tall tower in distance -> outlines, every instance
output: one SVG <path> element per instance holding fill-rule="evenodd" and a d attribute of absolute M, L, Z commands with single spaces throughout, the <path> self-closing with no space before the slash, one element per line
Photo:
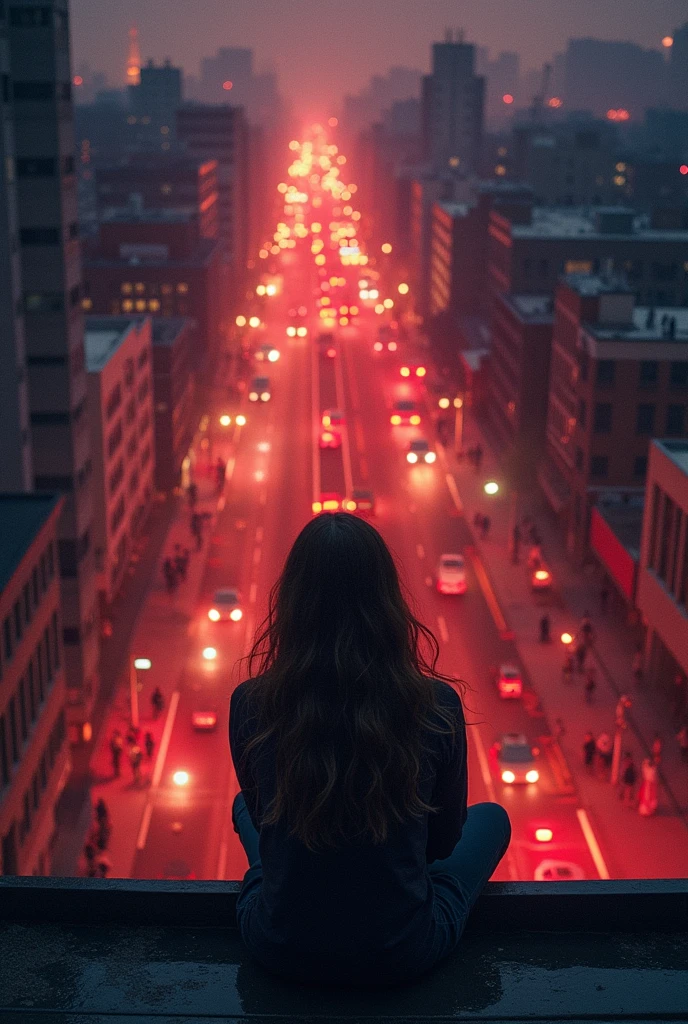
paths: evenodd
<path fill-rule="evenodd" d="M 430 123 L 424 130 L 430 141 L 430 155 L 434 168 L 439 171 L 458 168 L 464 173 L 474 173 L 478 165 L 482 135 L 485 79 L 475 74 L 475 47 L 465 42 L 463 31 L 459 31 L 454 42 L 449 31 L 444 42 L 432 44 L 432 73 L 427 96 L 424 90 L 424 100 Z"/>
<path fill-rule="evenodd" d="M 137 26 L 134 25 L 129 28 L 129 41 L 126 74 L 126 84 L 138 86 L 140 82 L 141 58 Z"/>

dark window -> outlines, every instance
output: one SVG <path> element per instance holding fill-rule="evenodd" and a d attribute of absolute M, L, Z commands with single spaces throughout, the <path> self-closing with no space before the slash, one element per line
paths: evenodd
<path fill-rule="evenodd" d="M 612 428 L 612 407 L 611 403 L 597 403 L 595 407 L 593 430 L 597 434 L 609 433 Z"/>
<path fill-rule="evenodd" d="M 77 553 L 77 549 L 76 542 L 72 540 L 59 540 L 58 545 L 60 572 L 61 577 L 66 578 L 76 578 L 78 570 Z"/>
<path fill-rule="evenodd" d="M 10 102 L 12 93 L 11 88 L 10 77 L 6 74 L 2 74 L 0 77 L 0 95 L 2 99 L 2 102 L 6 104 Z"/>
<path fill-rule="evenodd" d="M 78 305 L 80 298 L 80 286 L 77 284 L 70 289 L 69 295 L 70 303 L 72 307 Z"/>
<path fill-rule="evenodd" d="M 47 5 L 41 6 L 9 7 L 9 22 L 12 27 L 26 28 L 43 27 L 50 27 L 52 8 Z"/>
<path fill-rule="evenodd" d="M 684 432 L 685 412 L 686 404 L 670 404 L 667 408 L 665 433 L 669 436 L 681 436 Z"/>
<path fill-rule="evenodd" d="M 65 174 L 70 174 L 74 173 L 75 166 L 74 161 L 74 157 L 71 155 L 69 155 L 64 158 L 64 162 L 63 166 Z"/>
<path fill-rule="evenodd" d="M 584 452 L 580 447 L 576 447 L 575 458 L 575 466 L 578 471 L 582 471 L 584 464 Z"/>
<path fill-rule="evenodd" d="M 8 704 L 8 711 L 10 738 L 10 745 L 13 763 L 19 762 L 19 747 L 16 714 L 16 702 L 14 697 L 11 697 Z"/>
<path fill-rule="evenodd" d="M 68 230 L 68 235 L 70 240 L 78 239 L 79 235 L 79 226 L 77 220 L 70 223 Z"/>
<path fill-rule="evenodd" d="M 59 96 L 62 100 L 66 101 L 70 101 L 72 92 L 70 82 L 66 82 L 59 85 Z"/>
<path fill-rule="evenodd" d="M 30 623 L 32 616 L 32 608 L 30 590 L 29 584 L 26 583 L 23 589 L 24 609 L 24 613 L 26 624 Z"/>
<path fill-rule="evenodd" d="M 63 643 L 66 645 L 78 645 L 80 642 L 80 629 L 77 627 L 67 627 L 63 629 Z"/>
<path fill-rule="evenodd" d="M 20 602 L 16 601 L 13 606 L 14 626 L 15 635 L 17 642 L 21 641 L 23 633 L 23 621 Z"/>
<path fill-rule="evenodd" d="M 45 652 L 47 672 L 47 679 L 49 684 L 52 684 L 54 672 L 52 658 L 50 648 L 50 640 L 48 628 L 45 628 L 43 636 L 43 643 Z"/>
<path fill-rule="evenodd" d="M 591 476 L 597 478 L 606 478 L 608 471 L 608 458 L 605 456 L 593 456 L 591 459 L 590 468 Z"/>
<path fill-rule="evenodd" d="M 20 230 L 20 241 L 22 245 L 59 245 L 61 240 L 59 228 L 25 228 Z"/>
<path fill-rule="evenodd" d="M 41 790 L 45 790 L 47 786 L 48 777 L 46 757 L 44 753 L 41 758 L 39 767 L 40 779 Z"/>
<path fill-rule="evenodd" d="M 47 293 L 25 293 L 24 298 L 24 308 L 26 313 L 56 313 L 63 312 L 64 308 L 64 295 L 60 292 L 51 292 Z"/>
<path fill-rule="evenodd" d="M 658 362 L 654 361 L 641 361 L 639 365 L 639 387 L 652 387 L 656 386 L 658 379 Z"/>
<path fill-rule="evenodd" d="M 12 657 L 13 653 L 13 640 L 11 622 L 10 617 L 8 616 L 4 619 L 3 628 L 4 650 L 4 657 L 5 661 L 9 661 Z"/>
<path fill-rule="evenodd" d="M 39 805 L 39 798 L 40 796 L 39 789 L 38 772 L 33 777 L 31 787 L 31 791 L 33 807 L 34 810 L 37 810 Z"/>
<path fill-rule="evenodd" d="M 53 553 L 53 548 L 52 543 L 48 543 L 46 550 L 46 558 L 48 577 L 50 579 L 54 578 L 55 571 L 55 567 Z"/>
<path fill-rule="evenodd" d="M 119 383 L 112 389 L 106 405 L 106 419 L 109 421 L 121 404 L 122 396 L 121 386 Z"/>
<path fill-rule="evenodd" d="M 20 844 L 23 844 L 27 837 L 31 827 L 31 816 L 28 789 L 23 798 L 23 812 L 19 829 L 19 838 Z"/>
<path fill-rule="evenodd" d="M 55 667 L 59 669 L 61 662 L 61 657 L 59 633 L 57 614 L 54 611 L 51 620 L 52 637 L 53 645 Z M 88 531 L 84 536 L 87 538 L 89 537 Z"/>
<path fill-rule="evenodd" d="M 43 355 L 39 356 L 30 356 L 26 359 L 29 366 L 65 366 L 67 362 L 66 356 L 56 355 Z"/>
<path fill-rule="evenodd" d="M 7 745 L 7 739 L 6 720 L 4 714 L 0 718 L 0 782 L 3 787 L 9 784 L 10 778 L 9 753 Z"/>
<path fill-rule="evenodd" d="M 47 566 L 47 561 L 46 556 L 44 553 L 41 557 L 40 561 L 41 583 L 43 592 L 47 587 L 48 583 Z"/>
<path fill-rule="evenodd" d="M 32 572 L 32 581 L 33 601 L 35 606 L 37 607 L 39 603 L 40 599 L 39 581 L 38 574 L 38 570 L 35 566 Z"/>
<path fill-rule="evenodd" d="M 39 702 L 43 703 L 46 693 L 42 644 L 40 642 L 36 650 L 37 677 L 38 683 Z"/>
<path fill-rule="evenodd" d="M 30 418 L 33 425 L 68 425 L 70 421 L 70 417 L 68 413 L 60 412 L 44 412 L 42 413 L 32 413 Z"/>
<path fill-rule="evenodd" d="M 684 388 L 688 387 L 688 362 L 672 362 L 670 365 L 670 386 L 673 388 Z"/>
<path fill-rule="evenodd" d="M 652 434 L 654 430 L 655 412 L 655 404 L 641 404 L 637 406 L 636 427 L 636 434 L 643 436 Z"/>
<path fill-rule="evenodd" d="M 597 365 L 597 386 L 601 388 L 609 388 L 614 382 L 614 373 L 616 365 L 613 359 L 601 359 Z"/>
<path fill-rule="evenodd" d="M 18 178 L 36 177 L 50 177 L 55 176 L 56 170 L 56 162 L 54 158 L 18 158 L 16 161 L 16 170 Z"/>
<path fill-rule="evenodd" d="M 14 97 L 15 101 L 43 101 L 53 99 L 55 92 L 53 81 L 37 81 L 19 82 L 15 81 L 13 88 Z"/>
<path fill-rule="evenodd" d="M 21 737 L 24 743 L 28 737 L 28 728 L 27 705 L 25 687 L 25 681 L 23 677 L 19 680 L 18 687 Z"/>
<path fill-rule="evenodd" d="M 35 486 L 36 490 L 49 491 L 60 491 L 67 492 L 73 490 L 73 478 L 70 476 L 37 476 L 35 479 Z"/>
<path fill-rule="evenodd" d="M 28 696 L 30 717 L 32 723 L 36 721 L 37 715 L 37 708 L 34 666 L 33 659 L 28 663 L 27 672 L 27 692 Z"/>

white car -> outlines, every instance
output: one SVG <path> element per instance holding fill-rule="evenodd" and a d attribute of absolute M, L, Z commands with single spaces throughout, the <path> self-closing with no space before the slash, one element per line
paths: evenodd
<path fill-rule="evenodd" d="M 431 449 L 428 440 L 421 438 L 410 441 L 406 457 L 407 462 L 413 465 L 419 463 L 433 464 L 436 460 L 436 453 Z"/>
<path fill-rule="evenodd" d="M 548 859 L 542 861 L 536 868 L 534 872 L 534 881 L 561 881 L 582 880 L 586 878 L 582 868 L 573 862 L 561 861 L 553 859 Z"/>
<path fill-rule="evenodd" d="M 440 556 L 436 577 L 436 584 L 438 592 L 444 594 L 464 594 L 467 588 L 464 557 L 459 554 L 446 553 Z"/>
<path fill-rule="evenodd" d="M 250 402 L 268 402 L 271 397 L 269 377 L 255 377 L 251 383 L 248 397 Z"/>
<path fill-rule="evenodd" d="M 521 733 L 508 733 L 502 735 L 493 745 L 491 751 L 499 778 L 507 785 L 520 784 L 533 784 L 539 781 L 539 772 L 536 766 L 536 758 L 539 753 L 538 748 L 532 747 L 525 735 Z"/>
<path fill-rule="evenodd" d="M 241 596 L 238 591 L 232 588 L 224 588 L 215 592 L 213 598 L 213 602 L 207 613 L 211 622 L 229 621 L 238 622 L 243 618 L 243 611 L 241 605 Z"/>

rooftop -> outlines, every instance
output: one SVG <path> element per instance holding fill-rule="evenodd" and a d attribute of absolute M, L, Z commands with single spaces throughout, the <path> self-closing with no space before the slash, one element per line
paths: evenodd
<path fill-rule="evenodd" d="M 152 340 L 154 345 L 170 346 L 173 345 L 181 333 L 185 326 L 191 326 L 195 322 L 188 318 L 178 317 L 154 317 L 152 323 Z"/>
<path fill-rule="evenodd" d="M 676 464 L 681 469 L 683 473 L 688 475 L 688 440 L 653 440 L 653 444 L 656 446 Z"/>
<path fill-rule="evenodd" d="M 237 882 L 181 882 L 1 877 L 0 882 L 0 937 L 4 951 L 0 966 L 0 1018 L 7 1024 L 131 1022 L 137 1024 L 198 1024 L 202 1021 L 320 1024 L 430 1024 L 453 1021 L 544 1022 L 676 1021 L 688 1019 L 688 888 L 684 880 L 541 883 L 490 883 L 479 899 L 457 952 L 421 980 L 397 989 L 369 991 L 318 988 L 278 981 L 259 968 L 244 950 L 234 924 Z"/>
<path fill-rule="evenodd" d="M 138 317 L 123 317 L 89 316 L 84 319 L 86 328 L 84 339 L 87 371 L 91 373 L 100 372 L 124 342 L 132 330 L 140 328 L 144 318 Z"/>
<path fill-rule="evenodd" d="M 633 309 L 632 323 L 625 325 L 586 324 L 586 331 L 601 340 L 612 340 L 646 342 L 660 342 L 670 345 L 681 345 L 671 357 L 679 361 L 688 359 L 688 348 L 684 351 L 683 347 L 688 340 L 688 307 L 648 307 L 638 306 Z M 668 336 L 666 327 L 662 323 L 662 318 L 672 318 L 676 321 L 675 336 Z"/>
<path fill-rule="evenodd" d="M 60 500 L 58 495 L 35 493 L 33 494 L 0 494 L 0 536 L 2 540 L 0 547 L 0 592 L 7 586 L 37 535 L 47 522 Z"/>
<path fill-rule="evenodd" d="M 688 243 L 688 230 L 666 230 L 650 228 L 647 216 L 632 216 L 632 212 L 625 209 L 612 207 L 578 208 L 534 207 L 532 213 L 532 221 L 528 224 L 512 223 L 511 234 L 514 238 L 568 239 L 573 238 L 626 240 L 630 238 L 649 242 L 656 241 L 668 241 Z M 619 226 L 624 219 L 631 220 L 630 229 L 613 230 L 613 221 L 618 220 Z M 601 230 L 600 225 L 606 221 L 606 226 Z"/>
<path fill-rule="evenodd" d="M 632 293 L 627 281 L 624 275 L 606 274 L 571 273 L 563 276 L 564 282 L 581 296 L 590 297 L 606 294 Z"/>

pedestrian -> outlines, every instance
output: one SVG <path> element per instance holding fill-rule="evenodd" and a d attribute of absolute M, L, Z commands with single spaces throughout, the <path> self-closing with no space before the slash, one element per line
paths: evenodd
<path fill-rule="evenodd" d="M 602 731 L 598 736 L 596 742 L 596 749 L 598 757 L 598 766 L 604 774 L 609 771 L 611 766 L 613 751 L 613 742 L 608 732 Z"/>
<path fill-rule="evenodd" d="M 141 780 L 141 773 L 140 769 L 142 758 L 142 752 L 140 746 L 136 743 L 130 748 L 129 755 L 133 774 L 134 782 L 138 785 Z"/>
<path fill-rule="evenodd" d="M 487 537 L 491 523 L 491 518 L 487 515 L 483 515 L 481 525 L 481 535 L 484 541 Z"/>
<path fill-rule="evenodd" d="M 590 665 L 586 673 L 586 679 L 584 687 L 585 697 L 586 703 L 590 704 L 593 702 L 596 685 L 596 666 Z"/>
<path fill-rule="evenodd" d="M 550 624 L 550 619 L 548 615 L 544 614 L 541 619 L 539 624 L 540 632 L 540 642 L 547 643 L 551 641 Z"/>
<path fill-rule="evenodd" d="M 684 723 L 677 734 L 677 738 L 681 753 L 681 758 L 684 764 L 688 764 L 688 724 Z"/>
<path fill-rule="evenodd" d="M 605 612 L 607 607 L 609 595 L 609 588 L 607 582 L 603 582 L 599 595 L 600 610 L 603 614 Z"/>
<path fill-rule="evenodd" d="M 187 494 L 189 507 L 193 511 L 195 507 L 197 500 L 197 485 L 192 481 L 187 488 Z"/>
<path fill-rule="evenodd" d="M 688 681 L 683 672 L 679 671 L 675 675 L 672 695 L 671 706 L 672 719 L 677 724 L 682 723 L 686 700 L 686 692 L 688 685 Z"/>
<path fill-rule="evenodd" d="M 94 827 L 91 834 L 91 841 L 94 842 L 99 851 L 103 851 L 107 848 L 111 834 L 112 828 L 109 818 L 97 822 Z"/>
<path fill-rule="evenodd" d="M 574 661 L 572 653 L 568 651 L 562 669 L 562 678 L 564 683 L 570 683 L 572 680 L 574 669 Z"/>
<path fill-rule="evenodd" d="M 643 676 L 643 652 L 642 647 L 638 647 L 633 655 L 632 666 L 632 672 L 636 683 L 641 683 Z"/>
<path fill-rule="evenodd" d="M 97 802 L 94 809 L 97 823 L 100 824 L 107 821 L 109 816 L 109 813 L 107 805 L 102 797 Z"/>
<path fill-rule="evenodd" d="M 185 569 L 181 544 L 175 542 L 174 549 L 174 557 L 173 561 L 175 573 L 177 577 L 177 582 L 183 582 L 185 578 Z"/>
<path fill-rule="evenodd" d="M 635 788 L 637 773 L 631 752 L 625 752 L 624 759 L 621 769 L 621 783 L 619 789 L 619 797 L 624 803 L 632 805 Z"/>
<path fill-rule="evenodd" d="M 658 806 L 658 795 L 657 768 L 650 758 L 646 758 L 642 761 L 641 770 L 642 781 L 639 794 L 638 811 L 641 816 L 651 816 L 655 814 Z"/>
<path fill-rule="evenodd" d="M 178 582 L 176 570 L 173 561 L 170 557 L 166 557 L 163 564 L 163 572 L 167 590 L 170 595 L 174 594 Z"/>
<path fill-rule="evenodd" d="M 596 750 L 596 743 L 592 731 L 586 732 L 583 744 L 583 752 L 584 764 L 587 770 L 591 772 L 593 768 L 594 758 Z"/>
<path fill-rule="evenodd" d="M 655 732 L 651 748 L 652 758 L 654 764 L 659 767 L 661 760 L 663 747 L 663 743 L 659 732 Z"/>
<path fill-rule="evenodd" d="M 121 731 L 116 728 L 113 732 L 109 742 L 111 756 L 113 777 L 120 778 L 120 764 L 123 747 L 124 744 Z"/>
<path fill-rule="evenodd" d="M 196 550 L 200 552 L 202 545 L 202 518 L 197 512 L 193 512 L 191 519 L 191 531 L 196 541 Z"/>
<path fill-rule="evenodd" d="M 583 639 L 586 645 L 591 646 L 593 639 L 593 629 L 591 620 L 588 611 L 586 610 L 582 619 L 580 629 Z"/>
<path fill-rule="evenodd" d="M 476 472 L 480 470 L 480 469 L 483 458 L 483 451 L 482 447 L 479 442 L 475 449 L 474 454 Z"/>
<path fill-rule="evenodd" d="M 518 524 L 515 524 L 513 528 L 512 539 L 512 559 L 514 565 L 519 563 L 521 537 L 521 532 Z"/>
<path fill-rule="evenodd" d="M 83 850 L 85 861 L 85 871 L 86 877 L 96 877 L 97 872 L 96 863 L 96 847 L 89 841 L 84 846 Z"/>
<path fill-rule="evenodd" d="M 587 647 L 584 642 L 580 642 L 576 648 L 575 654 L 577 670 L 580 675 L 584 672 L 585 664 L 587 653 Z"/>
<path fill-rule="evenodd" d="M 130 725 L 127 732 L 126 741 L 129 748 L 135 744 L 138 743 L 140 735 L 140 727 Z"/>
<path fill-rule="evenodd" d="M 149 762 L 152 758 L 155 745 L 155 741 L 150 731 L 146 731 L 144 739 L 144 743 L 146 752 L 146 756 Z"/>
<path fill-rule="evenodd" d="M 528 557 L 528 568 L 533 571 L 534 571 L 541 567 L 542 559 L 541 546 L 533 544 L 530 549 Z"/>
<path fill-rule="evenodd" d="M 152 716 L 154 720 L 158 718 L 164 707 L 164 697 L 158 685 L 156 686 L 151 696 Z"/>

